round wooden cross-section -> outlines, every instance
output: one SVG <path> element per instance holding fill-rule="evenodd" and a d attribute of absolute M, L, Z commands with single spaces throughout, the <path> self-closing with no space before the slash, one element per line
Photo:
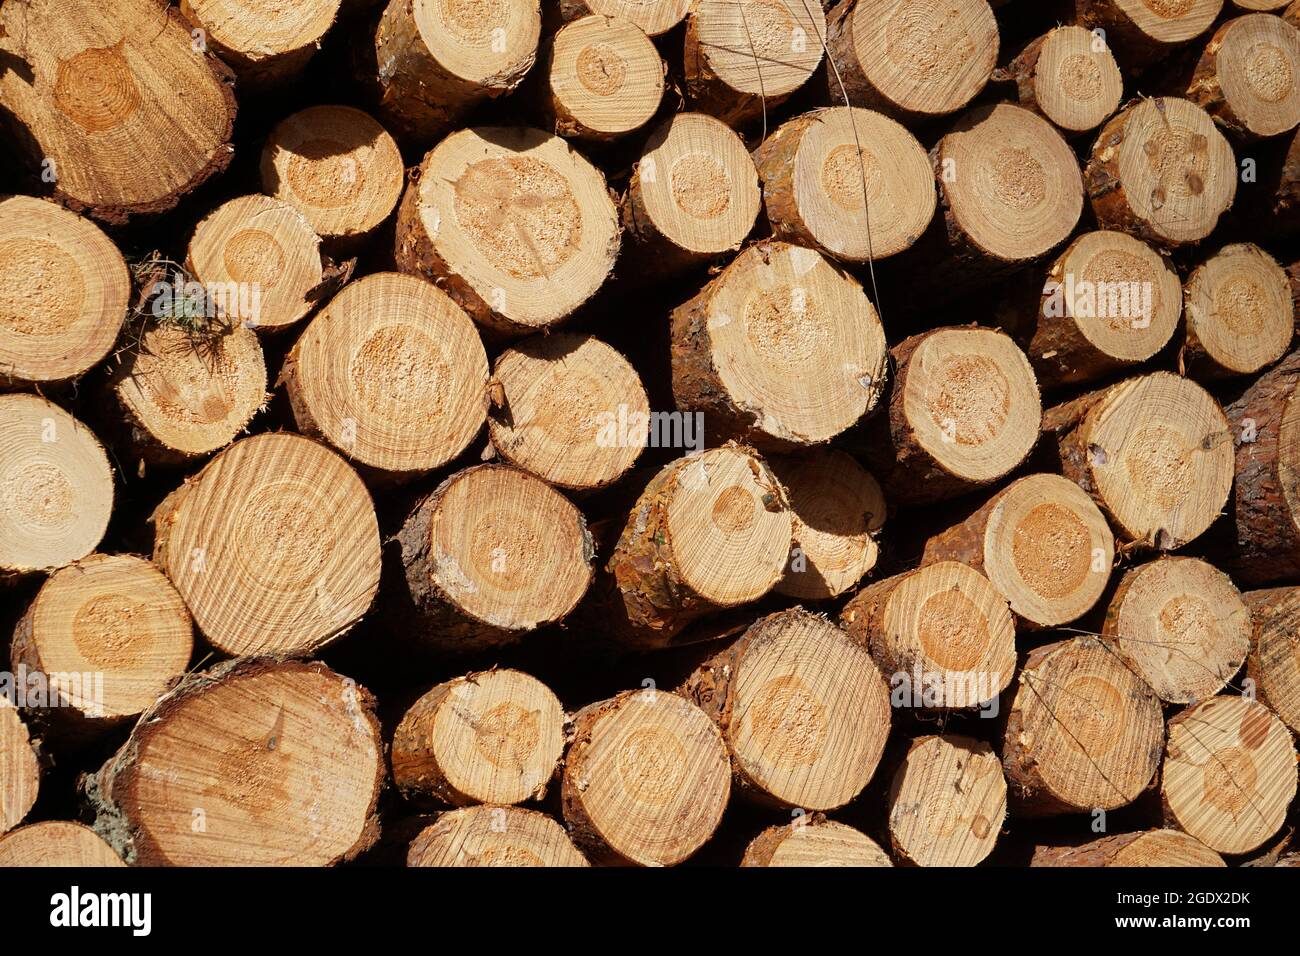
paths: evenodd
<path fill-rule="evenodd" d="M 49 821 L 21 827 L 0 838 L 0 868 L 17 867 L 53 867 L 66 868 L 101 867 L 122 867 L 126 865 L 107 843 L 91 829 L 76 823 L 63 821 Z"/>
<path fill-rule="evenodd" d="M 407 865 L 411 867 L 584 867 L 589 865 L 559 823 L 544 814 L 512 806 L 475 805 L 443 814 L 412 841 L 408 850 Z"/>
<path fill-rule="evenodd" d="M 41 770 L 28 730 L 18 711 L 7 695 L 0 695 L 0 835 L 17 826 L 32 808 L 38 793 Z"/>
<path fill-rule="evenodd" d="M 1226 867 L 1221 856 L 1191 837 L 1177 830 L 1158 829 L 1138 833 L 1118 834 L 1073 847 L 1040 847 L 1033 854 L 1030 866 L 1133 867 Z"/>
<path fill-rule="evenodd" d="M 653 43 L 640 28 L 625 19 L 589 15 L 565 25 L 553 36 L 545 66 L 550 102 L 557 134 L 595 140 L 610 140 L 638 130 L 653 117 L 663 98 L 665 65 Z"/>
<path fill-rule="evenodd" d="M 1094 129 L 1113 114 L 1119 106 L 1123 92 L 1123 79 L 1113 52 L 1095 33 L 1078 25 L 1058 26 L 1030 43 L 1005 71 L 1000 71 L 994 77 L 1016 81 L 1021 104 L 1036 110 L 1069 135 Z"/>
<path fill-rule="evenodd" d="M 1245 140 L 1274 136 L 1293 130 L 1300 122 L 1300 32 L 1290 23 L 1277 16 L 1257 13 L 1233 19 L 1221 25 L 1205 48 L 1188 90 L 1188 98 L 1202 107 L 1227 131 Z"/>
<path fill-rule="evenodd" d="M 1186 333 L 1182 360 L 1192 375 L 1206 379 L 1252 374 L 1277 361 L 1289 350 L 1295 334 L 1295 320 L 1291 286 L 1286 272 L 1268 253 L 1251 243 L 1229 244 L 1193 271 L 1184 288 Z"/>
<path fill-rule="evenodd" d="M 560 0 L 559 6 L 562 17 L 566 20 L 592 15 L 597 15 L 609 18 L 624 18 L 633 23 L 649 36 L 656 37 L 670 30 L 684 19 L 690 6 L 690 0 Z"/>
<path fill-rule="evenodd" d="M 740 866 L 747 867 L 888 867 L 893 865 L 888 854 L 874 841 L 854 828 L 826 819 L 819 814 L 799 818 L 791 824 L 768 827 L 748 845 Z"/>

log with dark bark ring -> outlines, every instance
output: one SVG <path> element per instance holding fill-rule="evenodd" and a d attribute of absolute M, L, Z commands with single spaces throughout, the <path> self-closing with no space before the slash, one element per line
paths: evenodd
<path fill-rule="evenodd" d="M 1253 623 L 1253 634 L 1247 659 L 1246 675 L 1258 700 L 1267 706 L 1295 733 L 1300 734 L 1300 588 L 1282 587 L 1248 592 L 1243 596 L 1250 609 Z"/>
<path fill-rule="evenodd" d="M 1187 90 L 1188 99 L 1205 109 L 1221 127 L 1243 141 L 1275 136 L 1293 129 L 1300 123 L 1300 31 L 1279 17 L 1263 13 L 1255 13 L 1230 20 L 1219 27 L 1205 48 Z"/>
<path fill-rule="evenodd" d="M 1141 66 L 1163 57 L 1180 45 L 1186 44 L 1207 31 L 1222 9 L 1224 0 L 1076 0 L 1076 16 L 1079 23 L 1089 29 L 1103 31 L 1106 42 L 1116 50 L 1127 65 Z"/>
<path fill-rule="evenodd" d="M 1123 79 L 1113 53 L 1100 37 L 1077 24 L 1058 27 L 1032 41 L 1007 67 L 994 73 L 994 80 L 1015 82 L 1020 104 L 1041 114 L 1069 135 L 1079 134 L 1096 128 L 1116 111 L 1122 98 Z"/>
<path fill-rule="evenodd" d="M 593 15 L 576 20 L 560 28 L 548 44 L 543 66 L 546 84 L 545 107 L 558 135 L 605 142 L 630 134 L 649 122 L 658 109 L 664 93 L 666 67 L 652 41 L 635 25 L 625 19 Z"/>

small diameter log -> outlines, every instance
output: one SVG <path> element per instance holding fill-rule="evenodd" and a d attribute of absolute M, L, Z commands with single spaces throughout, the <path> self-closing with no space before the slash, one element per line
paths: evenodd
<path fill-rule="evenodd" d="M 998 757 L 987 743 L 958 735 L 935 735 L 914 739 L 894 777 L 889 794 L 889 833 L 895 856 L 917 866 L 976 866 L 993 850 L 1007 812 L 1007 787 Z"/>
<path fill-rule="evenodd" d="M 160 11 L 155 0 L 124 0 L 110 5 L 94 0 L 38 0 L 5 6 L 0 13 L 0 58 L 11 65 L 0 73 L 0 98 L 14 122 L 18 150 L 60 201 L 99 220 L 119 224 L 133 215 L 164 212 L 228 165 L 233 154 L 230 142 L 236 110 L 231 72 L 212 55 L 195 48 L 188 26 L 178 10 Z"/>
<path fill-rule="evenodd" d="M 806 82 L 821 64 L 827 20 L 820 3 L 786 3 L 781 0 L 694 0 L 687 15 L 683 58 L 687 98 L 692 108 L 714 116 L 733 126 L 764 117 Z"/>
<path fill-rule="evenodd" d="M 368 491 L 348 464 L 316 442 L 290 433 L 267 433 L 242 440 L 230 446 L 161 502 L 150 518 L 155 527 L 154 560 L 180 592 L 204 636 L 213 647 L 232 656 L 266 653 L 310 653 L 345 632 L 367 611 L 379 586 L 380 540 L 373 505 Z"/>
<path fill-rule="evenodd" d="M 624 136 L 644 126 L 656 114 L 664 93 L 665 65 L 653 43 L 639 27 L 625 19 L 595 15 L 581 18 L 561 27 L 547 46 L 543 75 L 546 83 L 545 109 L 558 135 L 586 140 L 607 141 Z"/>
<path fill-rule="evenodd" d="M 740 867 L 889 867 L 893 865 L 888 854 L 874 841 L 854 828 L 826 819 L 821 813 L 798 817 L 792 824 L 772 826 L 760 833 L 748 846 L 741 862 Z"/>
<path fill-rule="evenodd" d="M 0 694 L 0 833 L 5 833 L 17 826 L 31 809 L 36 799 L 40 783 L 41 767 L 27 728 L 9 694 Z M 11 692 L 25 693 L 26 687 L 18 688 L 10 683 Z"/>
<path fill-rule="evenodd" d="M 1075 847 L 1037 847 L 1029 864 L 1034 867 L 1225 867 L 1225 862 L 1218 854 L 1191 837 L 1177 830 L 1157 829 L 1143 832 L 1120 834 L 1103 838 Z"/>
<path fill-rule="evenodd" d="M 564 817 L 574 840 L 594 862 L 651 866 L 672 866 L 687 859 L 714 834 L 729 798 L 731 776 L 727 750 L 717 726 L 700 708 L 673 693 L 649 689 L 629 692 L 585 707 L 574 716 L 574 738 L 566 757 L 561 790 Z"/>
<path fill-rule="evenodd" d="M 407 867 L 585 867 L 590 865 L 574 845 L 561 825 L 545 814 L 512 806 L 479 805 L 441 814 L 435 823 L 419 833 L 410 845 L 407 857 Z"/>
<path fill-rule="evenodd" d="M 189 244 L 186 267 L 196 281 L 208 289 L 233 289 L 234 295 L 227 295 L 221 306 L 226 317 L 259 331 L 274 332 L 287 328 L 305 317 L 315 306 L 312 296 L 325 277 L 321 254 L 321 240 L 306 217 L 294 204 L 262 195 L 248 195 L 228 201 L 198 223 Z"/>
<path fill-rule="evenodd" d="M 934 215 L 937 199 L 934 173 L 928 156 L 914 136 L 897 122 L 871 110 L 837 107 L 817 110 L 789 120 L 768 137 L 753 154 L 762 184 L 766 215 L 775 237 L 821 250 L 838 260 L 860 263 L 884 258 L 906 250 L 922 236 Z"/>
<path fill-rule="evenodd" d="M 383 127 L 367 114 L 350 106 L 321 105 L 309 107 L 282 120 L 269 134 L 261 156 L 260 172 L 263 189 L 268 195 L 296 206 L 323 241 L 354 242 L 369 234 L 392 213 L 402 193 L 405 170 L 396 144 Z"/>
<path fill-rule="evenodd" d="M 608 486 L 628 472 L 650 440 L 650 404 L 635 368 L 618 351 L 593 336 L 559 333 L 528 338 L 499 354 L 493 372 L 493 389 L 499 389 L 500 405 L 490 411 L 488 426 L 493 448 L 502 459 L 561 488 L 584 490 Z"/>
<path fill-rule="evenodd" d="M 440 136 L 479 102 L 513 91 L 535 63 L 541 24 L 538 0 L 500 0 L 489 5 L 439 2 L 435 0 L 391 0 L 382 14 L 373 43 L 380 97 L 379 109 L 388 124 L 403 137 L 428 143 Z"/>
<path fill-rule="evenodd" d="M 591 15 L 625 19 L 633 23 L 650 37 L 656 37 L 670 30 L 686 17 L 692 0 L 611 0 L 559 0 L 559 7 L 562 18 L 567 21 Z"/>
<path fill-rule="evenodd" d="M 928 709 L 971 709 L 994 699 L 1010 685 L 1015 669 L 1015 626 L 1005 600 L 982 575 L 956 562 L 941 562 L 874 583 L 857 594 L 841 612 L 840 622 L 849 635 L 868 649 L 889 683 L 893 706 Z"/>
<path fill-rule="evenodd" d="M 1297 790 L 1296 749 L 1289 730 L 1267 706 L 1247 698 L 1219 696 L 1192 705 L 1169 720 L 1161 792 L 1166 825 L 1181 830 L 1217 852 L 1232 855 L 1253 852 L 1280 831 Z"/>
<path fill-rule="evenodd" d="M 795 546 L 786 573 L 775 589 L 778 593 L 801 600 L 816 600 L 836 597 L 855 587 L 875 566 L 880 552 L 875 538 L 886 520 L 886 502 L 876 479 L 849 455 L 839 450 L 818 448 L 798 456 L 773 458 L 770 463 L 774 473 L 787 492 L 793 519 Z"/>
<path fill-rule="evenodd" d="M 1281 10 L 1291 4 L 1293 0 L 1231 0 L 1232 5 L 1238 8 L 1250 11 L 1270 11 Z"/>
<path fill-rule="evenodd" d="M 0 868 L 23 867 L 96 868 L 103 867 L 122 867 L 127 866 L 107 843 L 91 829 L 77 823 L 62 821 L 52 821 L 27 825 L 9 833 L 0 840 Z"/>
<path fill-rule="evenodd" d="M 795 608 L 760 618 L 733 644 L 701 665 L 679 691 L 717 721 L 730 753 L 736 791 L 765 804 L 809 810 L 833 810 L 855 799 L 872 778 L 883 752 L 890 725 L 889 690 L 866 650 L 827 619 Z"/>
<path fill-rule="evenodd" d="M 469 674 L 435 686 L 407 711 L 394 733 L 391 752 L 393 782 L 406 797 L 428 795 L 451 805 L 492 804 L 506 805 L 543 797 L 555 773 L 564 747 L 565 714 L 559 700 L 544 684 L 524 673 L 508 669 Z"/>
<path fill-rule="evenodd" d="M 1102 230 L 1085 233 L 1074 240 L 1048 270 L 1035 311 L 1026 351 L 1043 387 L 1080 384 L 1130 368 L 1154 357 L 1174 336 L 1183 308 L 1182 289 L 1177 274 L 1166 259 L 1149 245 L 1120 232 Z"/>
<path fill-rule="evenodd" d="M 1204 561 L 1183 557 L 1163 557 L 1127 571 L 1108 605 L 1102 636 L 1111 641 L 1118 655 L 1166 702 L 1184 704 L 1212 696 L 1224 688 L 1241 667 L 1249 651 L 1252 631 L 1251 612 L 1228 576 Z"/>
<path fill-rule="evenodd" d="M 941 211 L 950 260 L 944 267 L 956 281 L 1007 272 L 1045 255 L 1071 235 L 1083 209 L 1083 183 L 1077 158 L 1061 134 L 1045 119 L 1023 108 L 1004 103 L 976 108 L 965 115 L 931 152 L 940 187 Z"/>
<path fill-rule="evenodd" d="M 1296 328 L 1291 286 L 1287 273 L 1267 252 L 1250 243 L 1228 245 L 1194 270 L 1184 286 L 1186 335 L 1181 359 L 1191 376 L 1202 380 L 1253 374 L 1280 359 L 1290 348 Z"/>
<path fill-rule="evenodd" d="M 912 122 L 952 113 L 967 105 L 986 85 L 996 64 L 999 50 L 998 24 L 986 0 L 842 0 L 827 13 L 827 76 L 831 97 L 838 103 L 846 97 L 851 105 L 880 110 Z"/>
<path fill-rule="evenodd" d="M 1244 597 L 1252 616 L 1253 630 L 1246 672 L 1258 700 L 1269 708 L 1295 733 L 1300 733 L 1300 589 L 1288 587 L 1247 592 Z"/>
<path fill-rule="evenodd" d="M 594 545 L 581 512 L 542 480 L 510 466 L 484 465 L 465 469 L 448 478 L 414 508 L 398 535 L 407 593 L 423 639 L 449 652 L 463 652 L 515 642 L 537 627 L 560 620 L 576 607 L 591 581 Z"/>
<path fill-rule="evenodd" d="M 629 255 L 635 255 L 647 274 L 666 275 L 687 270 L 722 254 L 738 249 L 753 227 L 760 207 L 761 196 L 754 162 L 740 137 L 721 121 L 701 113 L 677 113 L 652 133 L 632 174 L 621 204 L 621 218 L 630 240 Z"/>
<path fill-rule="evenodd" d="M 397 216 L 396 261 L 401 271 L 434 280 L 479 324 L 498 333 L 521 334 L 551 326 L 569 316 L 595 293 L 610 274 L 619 246 L 617 214 L 602 174 L 559 137 L 524 127 L 491 127 L 459 130 L 439 143 L 414 171 Z"/>
<path fill-rule="evenodd" d="M 321 664 L 261 657 L 229 661 L 190 679 L 158 701 L 120 750 L 85 781 L 86 797 L 96 813 L 95 829 L 127 863 L 139 866 L 321 866 L 349 860 L 370 847 L 378 836 L 377 805 L 384 777 L 382 741 L 369 692 Z"/>
<path fill-rule="evenodd" d="M 113 346 L 126 318 L 132 283 L 123 257 L 110 239 L 92 223 L 50 202 L 26 196 L 0 198 L 0 389 L 21 388 L 73 380 L 102 360 Z"/>
<path fill-rule="evenodd" d="M 1226 131 L 1244 141 L 1279 135 L 1295 128 L 1300 122 L 1300 35 L 1294 26 L 1277 16 L 1260 13 L 1233 18 L 1219 27 L 1203 52 L 1187 91 L 1187 98 L 1201 107 Z"/>
<path fill-rule="evenodd" d="M 1110 519 L 1118 537 L 1162 550 L 1175 550 L 1203 533 L 1223 510 L 1232 484 L 1232 436 L 1228 421 L 1218 403 L 1201 386 L 1167 372 L 1157 372 L 1125 381 L 1049 411 L 1044 417 L 1044 431 L 1057 433 L 1062 473 L 1089 493 Z"/>
<path fill-rule="evenodd" d="M 1107 44 L 1115 49 L 1127 66 L 1145 65 L 1164 57 L 1179 46 L 1187 43 L 1207 31 L 1222 10 L 1224 0 L 1075 0 L 1077 23 L 1091 30 L 1101 30 Z"/>
<path fill-rule="evenodd" d="M 875 428 L 889 431 L 863 453 L 884 487 L 891 502 L 917 503 L 955 497 L 996 481 L 1020 466 L 1036 443 L 1042 415 L 1041 402 L 1033 371 L 1025 355 L 1006 334 L 992 329 L 954 327 L 934 330 L 909 337 L 891 350 L 896 371 L 886 419 Z"/>
<path fill-rule="evenodd" d="M 330 445 L 376 477 L 391 480 L 408 479 L 446 464 L 461 453 L 482 430 L 487 412 L 487 357 L 476 327 L 462 309 L 441 290 L 421 278 L 395 273 L 376 273 L 346 286 L 308 325 L 287 356 L 281 374 L 299 430 Z"/>
<path fill-rule="evenodd" d="M 69 709 L 99 727 L 111 727 L 146 710 L 186 671 L 193 649 L 193 622 L 180 596 L 161 572 L 142 557 L 94 554 L 51 575 L 15 627 L 9 658 L 14 673 L 42 674 L 49 685 L 49 708 Z"/>
<path fill-rule="evenodd" d="M 1097 35 L 1078 25 L 1057 27 L 1032 41 L 1005 69 L 995 72 L 994 79 L 1015 82 L 1020 104 L 1042 115 L 1068 135 L 1079 134 L 1096 128 L 1118 109 L 1123 93 L 1123 79 L 1112 51 Z"/>
<path fill-rule="evenodd" d="M 1011 610 L 1030 627 L 1056 627 L 1078 619 L 1097 603 L 1108 582 L 1115 554 L 1113 535 L 1100 510 L 1076 484 L 1057 475 L 1037 474 L 1019 479 L 995 495 L 966 520 L 927 541 L 922 564 L 956 560 L 987 576 L 995 589 L 1009 602 Z"/>
<path fill-rule="evenodd" d="M 766 463 L 747 447 L 730 444 L 671 462 L 658 472 L 637 500 L 607 567 L 617 588 L 615 613 L 629 641 L 648 646 L 666 646 L 688 623 L 712 612 L 752 602 L 771 591 L 783 575 L 793 540 L 793 519 L 785 492 Z"/>
<path fill-rule="evenodd" d="M 1300 576 L 1300 489 L 1296 488 L 1295 476 L 1300 473 L 1300 370 L 1300 352 L 1294 352 L 1273 369 L 1265 373 L 1226 410 L 1236 448 L 1234 502 L 1236 551 L 1232 558 L 1234 574 L 1245 583 L 1255 586 Z"/>
<path fill-rule="evenodd" d="M 107 386 L 107 405 L 130 456 L 156 466 L 176 466 L 191 463 L 233 442 L 268 400 L 268 378 L 263 351 L 253 330 L 216 320 L 198 334 L 172 321 L 163 320 L 147 324 L 111 371 Z"/>
<path fill-rule="evenodd" d="M 1197 242 L 1210 234 L 1232 202 L 1237 188 L 1237 168 L 1232 148 L 1206 112 L 1188 100 L 1162 97 L 1141 100 L 1125 109 L 1102 128 L 1085 169 L 1086 190 L 1100 228 L 1124 232 L 1166 248 Z"/>
<path fill-rule="evenodd" d="M 859 283 L 813 250 L 766 240 L 749 247 L 692 299 L 672 312 L 672 385 L 678 409 L 700 414 L 711 441 L 735 438 L 768 450 L 789 451 L 826 442 L 855 424 L 875 406 L 884 388 L 887 360 L 885 335 L 879 317 Z"/>
<path fill-rule="evenodd" d="M 241 93 L 267 91 L 295 78 L 312 58 L 339 11 L 340 0 L 296 0 L 290 5 L 245 4 L 237 0 L 180 0 L 181 11 L 193 26 L 201 31 L 201 40 L 236 71 Z"/>
<path fill-rule="evenodd" d="M 103 447 L 87 427 L 56 405 L 32 394 L 0 395 L 0 580 L 43 570 L 56 569 L 91 554 L 104 535 L 113 506 L 114 477 Z"/>
<path fill-rule="evenodd" d="M 1020 672 L 1002 743 L 1003 764 L 1016 812 L 1027 817 L 1114 809 L 1132 803 L 1151 783 L 1161 759 L 1164 725 L 1160 703 L 1154 692 L 1107 647 L 1091 637 L 1080 637 L 1038 647 L 1030 652 Z"/>

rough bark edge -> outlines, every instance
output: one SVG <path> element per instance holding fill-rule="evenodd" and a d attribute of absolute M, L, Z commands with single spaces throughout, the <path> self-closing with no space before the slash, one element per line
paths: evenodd
<path fill-rule="evenodd" d="M 1300 719 L 1293 724 L 1287 721 L 1275 706 L 1268 689 L 1272 686 L 1270 664 L 1275 662 L 1276 649 L 1285 642 L 1291 644 L 1291 654 L 1300 655 L 1300 637 L 1297 633 L 1298 621 L 1293 618 L 1278 620 L 1278 603 L 1298 592 L 1294 587 L 1280 587 L 1243 593 L 1243 599 L 1251 613 L 1253 630 L 1250 648 L 1246 661 L 1246 677 L 1253 682 L 1257 700 L 1271 710 L 1293 734 L 1300 735 Z M 1287 626 L 1287 633 L 1274 641 L 1274 649 L 1267 659 L 1262 655 L 1262 632 L 1280 625 Z"/>

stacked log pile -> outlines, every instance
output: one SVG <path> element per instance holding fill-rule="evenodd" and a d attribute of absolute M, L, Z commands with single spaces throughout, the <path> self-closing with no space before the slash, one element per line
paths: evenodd
<path fill-rule="evenodd" d="M 1300 3 L 1112 0 L 491 0 L 310 0 L 252 8 L 230 0 L 0 0 L 0 669 L 0 865 L 819 866 L 1232 866 L 1284 860 L 1296 827 L 1300 657 Z"/>

